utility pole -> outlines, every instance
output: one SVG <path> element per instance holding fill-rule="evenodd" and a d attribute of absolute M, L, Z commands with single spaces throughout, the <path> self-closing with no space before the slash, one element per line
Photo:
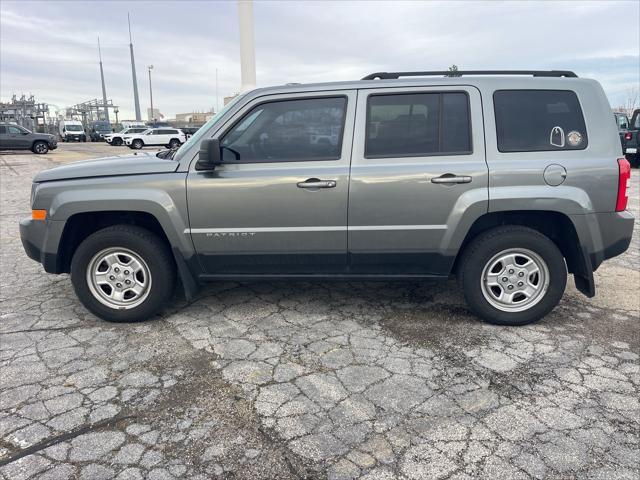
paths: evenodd
<path fill-rule="evenodd" d="M 154 111 L 153 104 L 152 85 L 151 76 L 151 70 L 153 69 L 153 65 L 150 65 L 146 68 L 148 68 L 149 80 L 150 102 L 151 106 L 151 121 L 155 121 Z"/>
<path fill-rule="evenodd" d="M 136 121 L 141 121 L 141 116 L 139 98 L 138 93 L 136 73 L 132 40 L 130 24 L 130 17 L 128 12 L 129 38 L 130 36 L 130 52 L 132 72 L 133 85 L 134 101 Z"/>
<path fill-rule="evenodd" d="M 99 60 L 101 79 L 104 110 L 104 116 L 106 121 L 109 122 L 109 114 L 107 104 L 107 99 L 105 83 L 104 79 L 103 66 L 101 56 L 100 42 L 98 37 Z"/>
<path fill-rule="evenodd" d="M 240 37 L 241 75 L 241 91 L 244 92 L 256 88 L 256 77 L 255 54 L 254 38 L 253 15 L 253 0 L 238 0 L 239 25 Z"/>
<path fill-rule="evenodd" d="M 219 98 L 218 93 L 218 70 L 216 67 L 215 72 L 216 90 L 216 112 L 214 113 L 218 113 L 219 109 L 219 105 L 218 98 Z"/>

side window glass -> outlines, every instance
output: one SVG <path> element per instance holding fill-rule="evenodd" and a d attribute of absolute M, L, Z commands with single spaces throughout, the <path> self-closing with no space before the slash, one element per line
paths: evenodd
<path fill-rule="evenodd" d="M 8 129 L 8 133 L 11 134 L 21 134 L 22 132 L 22 130 L 17 127 L 13 126 L 9 126 Z"/>
<path fill-rule="evenodd" d="M 494 106 L 496 123 L 498 148 L 499 152 L 516 152 L 570 150 L 580 150 L 587 147 L 588 139 L 583 114 L 575 92 L 560 90 L 501 90 L 494 93 Z"/>
<path fill-rule="evenodd" d="M 341 154 L 343 128 L 347 101 L 345 97 L 331 97 L 276 101 L 258 105 L 251 110 L 223 136 L 221 143 L 223 150 L 223 160 L 230 162 L 272 162 L 338 160 Z"/>
<path fill-rule="evenodd" d="M 7 132 L 7 127 L 5 126 L 0 126 L 0 134 L 6 134 Z"/>
<path fill-rule="evenodd" d="M 370 95 L 367 104 L 365 154 L 366 158 L 376 158 L 463 154 L 471 153 L 470 124 L 467 94 L 461 92 L 426 93 L 381 95 Z"/>

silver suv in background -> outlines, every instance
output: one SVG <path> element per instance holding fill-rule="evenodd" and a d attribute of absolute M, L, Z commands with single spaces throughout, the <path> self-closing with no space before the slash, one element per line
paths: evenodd
<path fill-rule="evenodd" d="M 21 235 L 26 253 L 52 273 L 69 272 L 77 295 L 90 312 L 110 321 L 136 321 L 155 315 L 171 297 L 177 277 L 191 299 L 201 284 L 207 281 L 284 278 L 360 280 L 442 278 L 456 275 L 470 309 L 488 322 L 518 326 L 538 320 L 552 310 L 561 299 L 570 272 L 578 289 L 590 298 L 595 292 L 593 273 L 603 261 L 627 250 L 635 221 L 626 210 L 630 166 L 624 158 L 609 104 L 600 84 L 565 71 L 468 72 L 408 72 L 371 74 L 360 81 L 262 88 L 239 96 L 177 150 L 71 164 L 36 174 L 31 197 L 32 217 L 21 221 Z"/>

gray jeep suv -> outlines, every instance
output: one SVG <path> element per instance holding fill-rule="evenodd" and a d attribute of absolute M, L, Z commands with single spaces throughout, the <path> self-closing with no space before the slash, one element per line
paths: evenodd
<path fill-rule="evenodd" d="M 21 126 L 10 123 L 0 123 L 0 150 L 30 150 L 37 154 L 46 154 L 49 150 L 53 150 L 57 148 L 57 141 L 54 135 L 33 132 Z"/>
<path fill-rule="evenodd" d="M 587 296 L 595 295 L 593 272 L 603 261 L 627 250 L 635 219 L 626 211 L 629 165 L 623 156 L 608 100 L 599 84 L 566 71 L 477 71 L 448 76 L 448 72 L 375 73 L 359 81 L 262 88 L 238 96 L 178 150 L 70 164 L 36 174 L 31 192 L 32 216 L 20 222 L 25 252 L 52 273 L 69 272 L 78 297 L 91 312 L 110 321 L 136 321 L 155 315 L 171 296 L 178 277 L 188 299 L 206 281 L 283 278 L 350 279 L 446 278 L 455 273 L 471 310 L 488 322 L 518 326 L 540 319 L 554 308 L 564 293 L 568 272 L 573 274 L 577 288 Z"/>

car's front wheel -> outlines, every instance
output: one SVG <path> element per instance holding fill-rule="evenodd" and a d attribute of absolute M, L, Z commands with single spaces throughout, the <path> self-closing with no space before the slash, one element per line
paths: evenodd
<path fill-rule="evenodd" d="M 136 139 L 137 140 L 133 140 L 130 146 L 130 148 L 135 149 L 139 149 L 143 148 L 144 144 L 142 140 Z"/>
<path fill-rule="evenodd" d="M 505 226 L 492 229 L 476 237 L 463 252 L 458 271 L 459 282 L 462 287 L 466 301 L 473 312 L 488 322 L 501 325 L 523 325 L 537 321 L 553 310 L 562 297 L 566 286 L 567 272 L 563 255 L 553 241 L 538 231 L 523 226 Z"/>
<path fill-rule="evenodd" d="M 173 293 L 175 281 L 175 266 L 169 249 L 156 235 L 145 229 L 130 225 L 115 225 L 98 231 L 86 238 L 78 247 L 72 259 L 71 270 L 71 278 L 76 294 L 85 307 L 99 317 L 107 321 L 122 322 L 142 321 L 158 313 Z"/>
<path fill-rule="evenodd" d="M 117 138 L 117 137 L 113 139 L 111 143 L 112 146 L 121 146 L 123 142 L 124 141 L 120 138 Z"/>
<path fill-rule="evenodd" d="M 181 143 L 178 139 L 172 139 L 168 145 L 170 149 L 173 149 L 178 147 L 182 144 Z"/>
<path fill-rule="evenodd" d="M 37 154 L 46 154 L 49 150 L 48 144 L 46 142 L 42 141 L 38 141 L 34 143 L 32 147 L 32 151 Z"/>

